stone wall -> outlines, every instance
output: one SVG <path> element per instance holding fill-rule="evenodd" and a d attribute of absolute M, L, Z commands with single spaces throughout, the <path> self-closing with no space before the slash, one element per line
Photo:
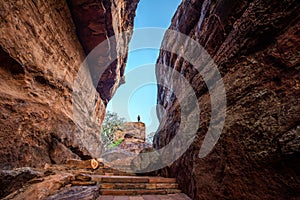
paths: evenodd
<path fill-rule="evenodd" d="M 205 48 L 216 64 L 222 76 L 226 91 L 227 100 L 226 121 L 220 138 L 210 154 L 203 158 L 198 157 L 200 149 L 210 121 L 211 111 L 210 95 L 203 78 L 189 63 L 176 55 L 166 51 L 161 50 L 157 63 L 173 67 L 172 71 L 157 64 L 156 72 L 158 81 L 169 84 L 164 87 L 160 86 L 158 90 L 158 103 L 162 106 L 157 110 L 161 124 L 160 131 L 155 135 L 154 146 L 159 149 L 169 143 L 177 132 L 180 121 L 181 108 L 175 96 L 166 88 L 173 88 L 177 81 L 172 79 L 175 70 L 182 74 L 188 81 L 195 91 L 200 107 L 200 126 L 195 139 L 185 154 L 173 164 L 162 171 L 163 175 L 174 177 L 178 179 L 181 189 L 193 199 L 284 199 L 299 198 L 300 138 L 300 105 L 299 101 L 300 91 L 300 59 L 299 55 L 300 5 L 297 0 L 269 1 L 247 1 L 219 0 L 215 1 L 205 0 L 183 0 L 172 20 L 171 29 L 188 35 Z M 165 37 L 163 45 L 175 46 L 178 41 L 173 37 Z M 204 63 L 200 70 L 206 71 Z M 188 50 L 177 46 L 183 52 Z M 218 121 L 213 127 L 219 127 Z"/>
<path fill-rule="evenodd" d="M 111 97 L 116 89 L 98 90 L 101 94 L 94 92 L 89 92 L 89 88 L 85 88 L 85 84 L 89 84 L 90 79 L 84 80 L 83 86 L 79 84 L 79 88 L 85 96 L 85 101 L 94 103 L 93 113 L 85 113 L 79 121 L 73 117 L 73 95 L 74 84 L 82 63 L 91 49 L 86 49 L 87 40 L 92 41 L 91 48 L 97 45 L 102 40 L 94 40 L 94 27 L 102 27 L 101 31 L 109 31 L 109 36 L 127 30 L 131 31 L 136 7 L 137 1 L 128 2 L 118 1 L 102 1 L 106 8 L 107 20 L 94 21 L 90 32 L 85 32 L 84 37 L 80 34 L 81 26 L 86 27 L 82 19 L 87 16 L 93 21 L 93 12 L 86 11 L 84 16 L 70 15 L 77 10 L 71 5 L 90 8 L 94 11 L 100 13 L 104 10 L 98 6 L 97 1 L 70 1 L 66 2 L 61 0 L 47 1 L 19 1 L 1 1 L 0 6 L 0 58 L 1 62 L 0 67 L 0 104 L 0 168 L 7 168 L 23 166 L 42 166 L 46 163 L 60 163 L 69 158 L 80 158 L 85 159 L 101 155 L 102 145 L 99 132 L 105 113 L 105 106 L 109 98 L 100 97 L 105 94 Z M 116 52 L 121 49 L 125 58 L 111 65 L 115 70 L 112 80 L 102 81 L 103 87 L 116 87 L 124 70 L 127 53 L 127 45 L 131 35 L 129 34 L 118 41 L 123 44 Z M 127 15 L 124 9 L 128 9 L 129 17 Z M 86 77 L 91 77 L 87 70 Z M 65 154 L 65 158 L 60 157 Z M 123 66 L 122 70 L 119 66 Z"/>

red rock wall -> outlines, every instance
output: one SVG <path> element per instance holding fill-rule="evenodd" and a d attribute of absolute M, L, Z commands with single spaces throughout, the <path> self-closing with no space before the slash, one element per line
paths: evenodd
<path fill-rule="evenodd" d="M 96 157 L 101 153 L 102 147 L 99 131 L 105 112 L 106 98 L 100 98 L 101 94 L 93 93 L 86 97 L 88 101 L 95 101 L 94 115 L 88 119 L 83 120 L 86 126 L 90 126 L 87 132 L 83 132 L 75 126 L 73 119 L 72 102 L 73 85 L 80 66 L 89 50 L 100 41 L 93 38 L 94 34 L 90 32 L 85 32 L 85 38 L 79 33 L 80 25 L 86 27 L 83 20 L 72 18 L 70 10 L 74 11 L 70 2 L 56 0 L 54 1 L 1 1 L 0 6 L 0 47 L 0 72 L 0 130 L 0 168 L 7 168 L 23 166 L 42 166 L 46 163 L 60 163 L 70 158 L 84 158 Z M 125 13 L 124 9 L 133 9 L 128 11 L 132 16 L 127 18 L 122 15 L 114 16 L 112 10 L 107 9 L 107 15 L 111 17 L 104 21 L 95 21 L 94 26 L 104 27 L 103 31 L 107 31 L 111 35 L 116 34 L 126 28 L 131 29 L 133 21 L 126 21 L 134 19 L 135 6 L 124 7 L 122 3 L 116 4 L 111 1 L 103 1 L 106 6 L 114 8 Z M 117 65 L 122 65 L 123 69 L 118 68 L 113 80 L 117 83 L 120 78 L 120 71 L 124 70 L 125 63 L 120 61 Z M 102 92 L 111 97 L 114 91 L 108 90 Z M 92 1 L 81 1 L 76 5 L 87 4 Z M 88 125 L 89 120 L 96 122 L 97 126 Z M 125 51 L 130 37 L 128 36 L 124 45 Z M 88 41 L 92 41 L 92 45 L 87 47 Z M 108 85 L 112 84 L 112 80 L 107 80 Z M 111 29 L 114 25 L 118 30 Z M 123 24 L 132 24 L 127 27 Z M 105 79 L 102 83 L 105 87 Z M 90 12 L 89 18 L 93 17 Z M 72 21 L 75 20 L 76 27 Z"/>
<path fill-rule="evenodd" d="M 113 55 L 118 54 L 118 59 L 108 66 L 99 80 L 96 78 L 95 86 L 105 104 L 111 99 L 116 90 L 125 80 L 124 74 L 127 57 L 127 53 L 124 54 L 119 52 L 128 52 L 128 45 L 131 38 L 133 26 L 133 22 L 135 15 L 135 11 L 139 0 L 133 0 L 129 1 L 121 0 L 108 0 L 102 1 L 92 0 L 83 2 L 78 0 L 68 0 L 73 18 L 77 28 L 77 33 L 86 53 L 87 54 L 91 53 L 92 50 L 103 41 L 109 40 L 109 45 L 104 45 L 91 54 L 90 59 L 96 61 L 91 64 L 90 68 L 95 74 L 102 70 L 104 61 L 109 57 L 116 57 Z M 125 33 L 129 35 L 122 34 Z"/>
<path fill-rule="evenodd" d="M 214 60 L 223 78 L 226 91 L 227 101 L 226 121 L 221 137 L 212 152 L 204 158 L 200 159 L 198 155 L 210 118 L 210 100 L 206 85 L 195 70 L 191 70 L 191 66 L 175 55 L 165 51 L 161 51 L 157 63 L 168 65 L 185 76 L 191 84 L 197 96 L 201 111 L 200 116 L 200 128 L 194 141 L 186 153 L 171 166 L 164 169 L 161 174 L 178 178 L 181 189 L 193 199 L 282 199 L 299 198 L 300 190 L 299 186 L 300 152 L 300 67 L 299 47 L 300 37 L 300 2 L 295 0 L 271 1 L 245 1 L 219 0 L 215 1 L 205 0 L 184 0 L 178 9 L 172 20 L 171 29 L 184 33 L 197 41 L 205 48 Z M 175 98 L 170 97 L 166 88 L 159 86 L 158 103 L 167 109 L 165 117 L 161 108 L 158 111 L 160 121 L 164 122 L 155 137 L 154 146 L 159 148 L 167 144 L 173 137 L 180 121 L 180 107 Z M 167 83 L 172 83 L 171 78 L 172 71 L 164 70 L 157 64 L 157 79 Z M 165 38 L 164 42 L 170 45 L 177 43 L 173 38 Z"/>

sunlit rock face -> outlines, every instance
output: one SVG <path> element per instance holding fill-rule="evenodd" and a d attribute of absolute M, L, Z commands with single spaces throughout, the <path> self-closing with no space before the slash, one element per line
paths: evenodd
<path fill-rule="evenodd" d="M 217 65 L 222 76 L 226 92 L 227 104 L 225 125 L 220 138 L 211 152 L 205 157 L 200 159 L 198 155 L 210 121 L 211 109 L 211 102 L 209 92 L 200 74 L 187 62 L 173 54 L 161 50 L 157 63 L 169 66 L 174 70 L 167 70 L 159 64 L 156 69 L 157 79 L 164 83 L 170 83 L 164 87 L 159 87 L 158 96 L 158 102 L 162 107 L 158 108 L 158 116 L 161 122 L 160 130 L 155 137 L 154 142 L 155 148 L 160 148 L 169 143 L 176 133 L 180 119 L 180 106 L 176 98 L 166 88 L 172 88 L 172 75 L 175 69 L 187 79 L 195 91 L 200 107 L 200 127 L 192 144 L 182 157 L 161 172 L 165 175 L 177 178 L 183 191 L 193 199 L 270 199 L 274 198 L 279 199 L 299 198 L 300 138 L 300 105 L 299 101 L 300 91 L 300 59 L 299 55 L 300 29 L 300 2 L 295 0 L 271 1 L 240 1 L 226 0 L 222 1 L 198 0 L 184 0 L 178 9 L 172 20 L 171 29 L 188 35 L 204 47 Z M 166 37 L 163 43 L 175 46 L 177 41 L 171 37 Z"/>
<path fill-rule="evenodd" d="M 109 166 L 118 168 L 119 169 L 122 167 L 127 167 L 131 171 L 137 168 L 148 167 L 149 163 L 155 165 L 156 163 L 149 159 L 147 162 L 138 157 L 139 154 L 144 153 L 151 152 L 153 149 L 152 145 L 145 141 L 145 137 L 146 127 L 144 123 L 140 122 L 126 122 L 120 126 L 118 130 L 114 134 L 114 143 L 119 142 L 119 144 L 114 147 L 107 149 L 101 156 Z"/>
<path fill-rule="evenodd" d="M 105 32 L 107 37 L 132 28 L 137 1 L 128 2 L 107 0 L 102 2 L 105 9 L 98 5 L 98 1 L 77 1 L 4 1 L 0 3 L 0 62 L 0 103 L 0 168 L 9 168 L 23 166 L 30 166 L 37 167 L 42 166 L 46 163 L 61 163 L 70 158 L 83 159 L 100 156 L 102 149 L 102 145 L 99 130 L 105 114 L 105 105 L 112 96 L 123 75 L 127 53 L 127 45 L 130 39 L 130 34 L 116 41 L 116 44 L 121 43 L 123 49 L 112 46 L 112 51 L 118 52 L 122 50 L 123 60 L 119 60 L 110 66 L 114 71 L 108 78 L 102 77 L 102 86 L 110 89 L 94 91 L 88 94 L 90 88 L 85 88 L 86 84 L 92 84 L 89 78 L 78 82 L 78 73 L 82 63 L 92 48 L 102 41 L 102 34 L 97 40 L 98 34 L 93 31 Z M 80 118 L 73 115 L 74 93 L 74 82 L 78 83 L 76 88 L 83 94 L 87 94 L 84 99 L 88 103 L 93 102 L 93 113 L 86 113 Z M 75 14 L 77 7 L 83 7 L 88 9 L 83 16 Z M 106 20 L 94 20 L 94 12 L 106 16 Z M 87 25 L 84 20 L 92 20 L 92 25 Z M 80 33 L 86 29 L 90 27 L 91 32 Z M 86 77 L 91 77 L 87 70 Z M 103 95 L 111 97 L 104 98 Z"/>
<path fill-rule="evenodd" d="M 114 141 L 116 141 L 120 139 L 124 139 L 125 134 L 126 135 L 130 135 L 130 137 L 134 137 L 134 138 L 143 140 L 145 142 L 146 131 L 146 127 L 144 123 L 140 122 L 129 122 L 122 124 L 119 129 L 114 134 Z"/>
<path fill-rule="evenodd" d="M 118 160 L 116 159 L 122 160 L 126 158 L 126 157 L 130 157 L 131 159 L 136 156 L 136 155 L 146 148 L 150 148 L 153 147 L 149 144 L 145 142 L 145 137 L 146 127 L 144 123 L 140 122 L 127 122 L 119 126 L 118 130 L 114 133 L 114 142 L 119 142 L 120 144 L 113 148 L 108 149 L 107 151 L 103 153 L 102 157 L 108 161 Z M 130 163 L 131 162 L 127 163 L 129 165 Z M 126 162 L 128 161 L 127 159 Z"/>

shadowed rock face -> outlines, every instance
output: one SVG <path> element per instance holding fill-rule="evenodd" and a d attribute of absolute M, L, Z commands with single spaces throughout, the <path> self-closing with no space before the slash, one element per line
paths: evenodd
<path fill-rule="evenodd" d="M 135 11 L 139 0 L 133 0 L 129 1 L 123 0 L 107 0 L 103 1 L 91 0 L 87 1 L 75 0 L 68 0 L 68 1 L 75 24 L 77 28 L 76 31 L 86 54 L 88 54 L 98 45 L 104 41 L 109 40 L 108 45 L 103 45 L 103 47 L 97 49 L 90 58 L 93 62 L 89 65 L 90 71 L 95 74 L 102 70 L 104 61 L 109 57 L 114 57 L 115 53 L 119 57 L 107 66 L 100 79 L 96 78 L 95 82 L 95 86 L 105 104 L 111 99 L 116 90 L 125 80 L 124 74 L 127 57 L 128 45 L 132 34 L 133 22 L 135 15 Z M 126 36 L 121 34 L 126 31 Z"/>
<path fill-rule="evenodd" d="M 87 96 L 85 100 L 95 102 L 94 113 L 87 118 L 82 120 L 81 126 L 76 128 L 73 118 L 72 97 L 74 83 L 79 69 L 87 54 L 99 43 L 103 40 L 103 36 L 108 37 L 126 30 L 131 30 L 137 1 L 126 2 L 122 1 L 102 1 L 103 7 L 98 7 L 98 1 L 4 1 L 0 3 L 0 62 L 0 139 L 0 168 L 8 169 L 13 167 L 28 166 L 37 167 L 42 166 L 46 163 L 61 163 L 70 158 L 86 158 L 97 157 L 101 154 L 102 146 L 99 130 L 105 114 L 105 105 L 113 94 L 123 75 L 127 53 L 127 45 L 130 39 L 130 34 L 118 41 L 123 45 L 119 49 L 123 51 L 122 58 L 110 66 L 110 76 L 101 78 L 103 90 L 97 90 L 102 94 L 94 93 Z M 103 18 L 93 15 L 96 13 L 107 18 Z M 113 50 L 118 53 L 116 46 L 112 46 Z M 81 87 L 82 91 L 87 92 L 87 88 Z M 97 123 L 91 125 L 90 121 Z M 85 12 L 81 13 L 81 7 Z"/>
<path fill-rule="evenodd" d="M 43 174 L 41 171 L 32 169 L 27 167 L 23 168 L 19 168 L 14 170 L 0 170 L 0 196 L 2 198 L 6 196 L 12 192 L 22 187 L 25 183 L 34 178 L 38 178 L 42 176 Z"/>
<path fill-rule="evenodd" d="M 184 0 L 178 9 L 172 20 L 171 29 L 181 32 L 193 38 L 205 48 L 216 63 L 223 78 L 226 91 L 227 101 L 226 121 L 221 137 L 212 151 L 203 159 L 198 158 L 199 151 L 209 123 L 211 112 L 210 94 L 201 76 L 187 62 L 173 54 L 161 50 L 157 63 L 168 65 L 182 74 L 191 84 L 197 96 L 200 107 L 200 128 L 197 133 L 197 137 L 185 154 L 171 166 L 161 171 L 165 175 L 178 178 L 181 188 L 193 199 L 270 199 L 274 198 L 279 199 L 299 198 L 300 138 L 300 67 L 299 45 L 300 39 L 300 6 L 299 1 L 294 0 L 272 1 L 238 1 L 226 0 L 222 1 L 198 0 Z M 158 103 L 166 109 L 166 115 L 162 115 L 163 111 L 159 109 L 158 114 L 162 124 L 154 140 L 154 147 L 159 148 L 165 146 L 175 136 L 180 120 L 180 107 L 177 101 L 165 87 L 159 87 L 158 94 Z M 165 70 L 157 64 L 156 72 L 158 80 L 169 83 L 168 87 L 172 89 L 172 71 Z M 176 44 L 176 38 L 164 38 L 164 43 L 169 45 Z"/>

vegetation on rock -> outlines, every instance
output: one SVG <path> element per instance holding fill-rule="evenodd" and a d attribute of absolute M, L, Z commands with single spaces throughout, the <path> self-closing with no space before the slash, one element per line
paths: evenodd
<path fill-rule="evenodd" d="M 114 140 L 114 134 L 120 127 L 125 121 L 125 119 L 119 116 L 118 115 L 117 113 L 113 112 L 107 111 L 106 115 L 104 119 L 101 131 L 101 137 L 105 148 L 112 147 Z M 119 145 L 121 143 L 120 141 Z M 117 144 L 116 146 L 118 146 Z"/>
<path fill-rule="evenodd" d="M 125 139 L 121 138 L 120 139 L 114 142 L 107 146 L 110 148 L 116 147 L 120 145 L 124 140 Z"/>

